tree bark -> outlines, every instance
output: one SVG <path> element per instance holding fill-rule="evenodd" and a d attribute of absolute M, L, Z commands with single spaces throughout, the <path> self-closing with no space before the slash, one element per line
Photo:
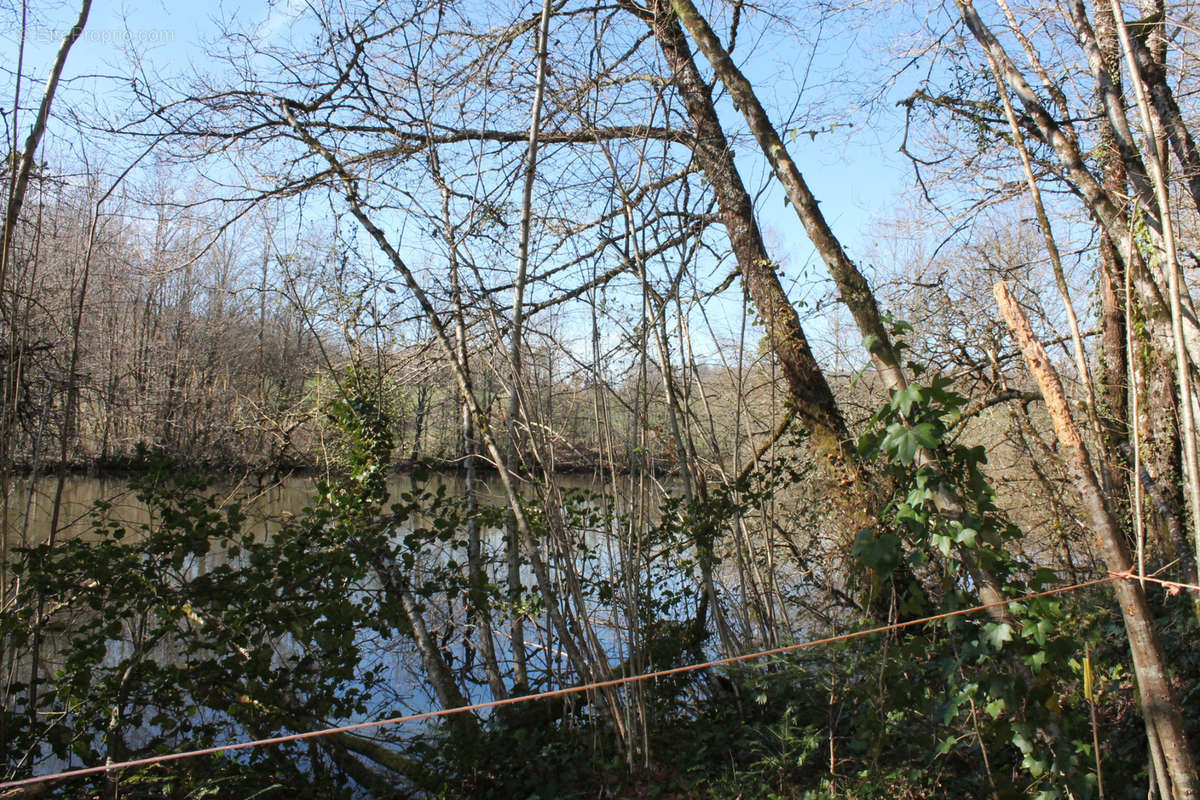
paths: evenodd
<path fill-rule="evenodd" d="M 1101 348 L 1098 380 L 1099 388 L 1098 414 L 1102 430 L 1110 494 L 1121 503 L 1117 510 L 1122 517 L 1128 511 L 1127 486 L 1119 455 L 1121 443 L 1129 438 L 1128 393 L 1127 377 L 1129 373 L 1126 347 L 1125 266 L 1118 254 L 1121 244 L 1102 231 L 1100 245 L 1100 298 Z M 1123 103 L 1118 41 L 1111 6 L 1101 1 L 1095 8 L 1095 40 L 1098 59 L 1092 70 L 1098 77 L 1098 99 L 1102 108 Z M 1099 131 L 1100 167 L 1103 188 L 1112 196 L 1124 196 L 1128 182 L 1127 171 L 1112 124 L 1102 124 Z M 1123 108 L 1119 106 L 1115 110 L 1124 118 Z M 1083 14 L 1081 1 L 1078 13 Z"/>
<path fill-rule="evenodd" d="M 753 204 L 734 163 L 730 147 L 714 107 L 711 89 L 701 76 L 690 53 L 689 45 L 668 0 L 653 0 L 649 14 L 629 1 L 622 5 L 639 16 L 650 26 L 670 69 L 696 134 L 695 156 L 705 172 L 718 203 L 719 213 L 747 290 L 764 325 L 767 338 L 780 363 L 799 417 L 811 435 L 818 451 L 839 464 L 844 473 L 854 459 L 851 438 L 831 390 L 812 353 L 798 315 L 782 288 L 754 215 Z"/>
<path fill-rule="evenodd" d="M 900 361 L 882 321 L 875 297 L 865 278 L 845 252 L 819 209 L 818 203 L 767 115 L 751 85 L 734 63 L 705 19 L 690 0 L 672 0 L 672 6 L 742 113 L 761 149 L 768 159 L 809 237 L 827 266 L 864 339 L 864 344 L 889 390 L 905 389 L 906 381 Z"/>
<path fill-rule="evenodd" d="M 769 119 L 750 83 L 736 66 L 705 19 L 689 0 L 671 0 L 673 9 L 691 34 L 742 112 L 764 154 L 768 159 L 811 240 L 824 260 L 863 338 L 863 344 L 889 391 L 906 389 L 907 381 L 896 350 L 892 346 L 874 295 L 866 279 L 847 255 L 825 219 L 816 200 Z M 959 548 L 959 556 L 970 573 L 983 601 L 988 604 L 999 604 L 1004 598 L 1001 582 L 980 565 L 975 553 L 970 548 Z M 939 485 L 935 490 L 934 502 L 940 512 L 952 518 L 961 518 L 966 512 L 962 500 Z M 868 483 L 859 476 L 860 485 L 857 490 L 871 520 L 878 509 L 869 498 L 873 495 Z M 1001 605 L 992 605 L 988 612 L 997 618 L 1008 619 L 1007 610 Z M 919 456 L 921 463 L 933 463 L 937 457 L 923 451 Z M 857 466 L 857 451 L 850 447 L 848 461 Z M 772 269 L 769 276 L 782 295 L 777 276 Z M 698 138 L 702 141 L 706 138 L 697 125 Z M 711 94 L 706 105 L 711 109 Z M 688 62 L 695 68 L 689 53 Z"/>
<path fill-rule="evenodd" d="M 1145 484 L 1158 513 L 1150 518 L 1156 523 L 1152 529 L 1160 547 L 1165 545 L 1174 550 L 1180 560 L 1185 582 L 1196 582 L 1195 562 L 1184 524 L 1186 510 L 1178 416 L 1178 400 L 1170 354 L 1160 343 L 1151 345 L 1143 366 L 1145 386 L 1143 416 L 1138 422 L 1142 432 L 1141 448 L 1143 467 L 1149 474 L 1157 491 L 1151 489 L 1151 484 Z"/>
<path fill-rule="evenodd" d="M 1200 435 L 1197 430 L 1193 366 L 1200 361 L 1188 355 L 1185 321 L 1195 322 L 1195 316 L 1176 248 L 1175 226 L 1170 197 L 1169 170 L 1164 131 L 1154 118 L 1154 105 L 1148 97 L 1146 81 L 1135 53 L 1135 39 L 1140 40 L 1145 61 L 1151 69 L 1160 70 L 1165 60 L 1165 40 L 1161 34 L 1162 5 L 1155 2 L 1157 20 L 1145 32 L 1139 31 L 1139 37 L 1158 37 L 1150 45 L 1132 34 L 1125 20 L 1119 0 L 1110 0 L 1116 28 L 1124 49 L 1126 65 L 1129 70 L 1147 144 L 1151 174 L 1160 216 L 1161 230 L 1160 254 L 1168 289 L 1171 329 L 1170 347 L 1164 350 L 1174 355 L 1178 401 L 1176 405 L 1187 502 L 1191 515 L 1193 539 L 1200 553 Z"/>
<path fill-rule="evenodd" d="M 1114 573 L 1129 573 L 1131 565 L 1126 543 L 1092 471 L 1089 454 L 1071 414 L 1070 407 L 1060 381 L 1045 351 L 1005 283 L 1001 282 L 993 287 L 996 300 L 1034 378 L 1038 384 L 1053 422 L 1061 450 L 1080 498 L 1084 515 L 1096 534 L 1097 543 L 1108 567 Z M 1165 661 L 1142 588 L 1135 580 L 1120 579 L 1115 582 L 1115 590 L 1122 611 L 1134 664 L 1143 714 L 1157 736 L 1177 797 L 1183 800 L 1195 800 L 1200 794 L 1195 765 L 1187 740 L 1185 727 L 1169 678 Z"/>

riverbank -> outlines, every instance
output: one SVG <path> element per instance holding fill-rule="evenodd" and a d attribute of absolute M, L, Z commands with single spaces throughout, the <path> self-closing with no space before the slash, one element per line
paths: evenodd
<path fill-rule="evenodd" d="M 259 482 L 275 482 L 289 477 L 316 478 L 335 470 L 336 464 L 325 466 L 317 460 L 291 459 L 273 463 L 220 459 L 200 460 L 166 456 L 176 472 L 236 479 L 250 478 Z M 11 465 L 10 474 L 27 479 L 36 472 L 38 477 L 53 477 L 61 472 L 67 476 L 95 478 L 127 478 L 144 472 L 148 467 L 147 457 L 130 455 L 114 458 L 67 461 L 64 465 L 58 462 L 19 462 Z M 638 469 L 645 469 L 657 477 L 667 477 L 676 472 L 677 463 L 672 458 L 655 458 L 640 464 L 629 460 L 611 461 L 600 457 L 583 455 L 554 461 L 550 474 L 562 476 L 612 474 L 626 475 Z M 392 473 L 407 474 L 418 468 L 440 473 L 466 474 L 466 458 L 429 457 L 396 459 L 388 466 Z M 496 474 L 499 469 L 488 459 L 476 456 L 474 468 L 479 474 Z M 534 459 L 528 457 L 524 463 L 534 463 Z"/>

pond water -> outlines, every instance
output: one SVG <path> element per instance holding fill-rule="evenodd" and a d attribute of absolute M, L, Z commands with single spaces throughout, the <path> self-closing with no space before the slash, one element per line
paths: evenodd
<path fill-rule="evenodd" d="M 409 637 L 374 640 L 363 651 L 362 670 L 385 666 L 385 686 L 377 686 L 366 719 L 434 709 L 441 706 L 424 673 L 419 653 Z M 149 520 L 149 513 L 124 478 L 74 476 L 64 484 L 60 505 L 58 541 L 93 538 L 92 519 L 98 503 L 102 503 L 109 518 L 122 522 L 131 533 Z M 245 529 L 264 541 L 285 517 L 301 515 L 314 499 L 316 478 L 295 477 L 263 487 L 248 481 L 216 480 L 208 493 L 240 504 L 247 517 Z M 426 613 L 448 665 L 465 676 L 461 685 L 471 702 L 491 699 L 486 681 L 481 678 L 476 632 L 465 614 L 462 597 L 445 597 L 429 602 Z M 613 518 L 569 531 L 568 535 L 583 555 L 565 557 L 586 582 L 611 580 L 614 587 L 629 577 L 621 572 L 631 564 L 639 571 L 647 555 L 623 549 L 627 534 Z M 13 548 L 43 543 L 49 535 L 57 483 L 52 477 L 33 482 L 21 482 L 9 496 L 6 544 L 11 559 Z M 575 681 L 549 619 L 536 602 L 521 614 L 525 619 L 525 654 L 534 690 Z M 597 647 L 615 663 L 625 657 L 628 619 L 614 590 L 607 596 L 589 595 L 582 616 L 593 629 Z M 466 562 L 460 546 L 434 543 L 424 544 L 412 577 L 414 584 L 441 565 Z M 485 568 L 495 584 L 504 583 L 504 533 L 499 529 L 483 531 Z M 507 675 L 515 658 L 508 629 L 511 619 L 495 627 L 496 656 Z M 672 570 L 636 589 L 652 595 L 683 589 L 682 574 Z M 204 575 L 226 560 L 224 550 L 214 550 L 202 558 L 190 561 L 183 571 L 192 576 Z M 130 656 L 129 638 L 110 638 L 103 666 L 113 666 Z M 429 483 L 451 495 L 464 494 L 464 480 L 457 474 L 434 475 Z M 495 476 L 477 483 L 481 503 L 504 505 Z M 145 656 L 164 665 L 178 666 L 184 656 L 163 643 Z M 559 480 L 560 488 L 599 491 L 607 488 L 585 476 L 568 476 Z M 42 670 L 48 679 L 57 660 L 58 640 L 49 635 L 44 643 Z M 394 499 L 415 488 L 411 476 L 395 473 L 388 484 Z M 154 724 L 127 732 L 127 742 L 135 746 L 158 734 Z M 28 672 L 28 662 L 21 653 L 11 654 L 15 674 Z M 286 660 L 290 646 L 286 636 L 274 645 L 281 658 Z M 522 570 L 522 583 L 528 588 L 537 582 L 527 564 Z M 246 733 L 231 725 L 228 740 L 247 738 Z M 43 763 L 57 768 L 71 765 L 49 757 Z M 358 717 L 326 719 L 330 724 L 363 720 Z M 397 541 L 411 529 L 394 530 Z M 562 580 L 561 559 L 554 580 Z M 548 557 L 556 545 L 547 542 Z M 607 494 L 621 496 L 608 486 Z M 364 589 L 377 592 L 376 585 Z"/>
<path fill-rule="evenodd" d="M 146 509 L 129 487 L 129 478 L 115 476 L 93 477 L 71 474 L 64 484 L 59 513 L 59 536 L 88 536 L 97 502 L 107 504 L 111 518 L 132 526 L 147 522 L 149 517 Z M 293 475 L 274 482 L 260 483 L 252 479 L 222 475 L 213 477 L 209 493 L 241 502 L 249 527 L 256 527 L 266 535 L 280 519 L 300 514 L 313 501 L 318 477 L 309 475 Z M 56 477 L 41 477 L 35 481 L 22 477 L 17 480 L 9 495 L 4 519 L 5 543 L 8 547 L 33 546 L 46 541 L 49 535 L 57 486 Z M 604 484 L 588 475 L 569 474 L 556 477 L 556 482 L 561 488 L 600 491 Z M 475 480 L 480 502 L 502 504 L 504 500 L 499 483 L 493 476 Z M 444 485 L 451 496 L 465 493 L 464 479 L 460 473 L 436 473 L 430 478 L 433 486 Z M 393 497 L 414 487 L 408 473 L 393 473 L 389 480 L 389 490 Z"/>

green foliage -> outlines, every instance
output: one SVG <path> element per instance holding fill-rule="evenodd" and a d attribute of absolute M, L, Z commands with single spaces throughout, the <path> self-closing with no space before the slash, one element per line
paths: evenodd
<path fill-rule="evenodd" d="M 1077 677 L 1070 660 L 1084 648 L 1076 634 L 1080 623 L 1065 602 L 1054 597 L 1007 605 L 1008 619 L 952 617 L 939 625 L 949 635 L 932 639 L 935 649 L 927 649 L 916 661 L 938 660 L 945 688 L 938 715 L 947 731 L 932 750 L 945 760 L 964 748 L 985 749 L 993 760 L 1012 762 L 1024 777 L 1014 781 L 1012 791 L 1043 798 L 1087 795 L 1094 781 L 1086 706 L 1069 689 Z M 859 448 L 865 457 L 882 459 L 896 492 L 881 514 L 879 529 L 860 533 L 855 552 L 864 567 L 884 576 L 903 561 L 922 575 L 945 611 L 977 604 L 974 584 L 982 568 L 1003 582 L 1010 597 L 1036 591 L 1056 582 L 1054 572 L 1017 561 L 1006 545 L 1022 535 L 996 508 L 995 495 L 983 470 L 987 455 L 981 447 L 969 447 L 954 440 L 950 429 L 965 411 L 966 400 L 937 377 L 928 386 L 911 386 L 897 393 L 875 417 Z M 942 511 L 935 499 L 950 496 L 957 500 L 955 514 Z"/>
<path fill-rule="evenodd" d="M 393 446 L 389 420 L 383 406 L 381 378 L 356 362 L 346 370 L 343 382 L 344 391 L 329 404 L 326 411 L 330 420 L 341 435 L 342 465 L 343 476 L 334 489 L 335 495 L 326 496 L 327 501 L 341 512 L 353 516 L 373 513 L 387 500 L 387 477 Z"/>
<path fill-rule="evenodd" d="M 247 529 L 239 503 L 209 491 L 203 480 L 175 475 L 169 459 L 149 455 L 130 486 L 149 513 L 148 521 L 134 526 L 112 520 L 103 504 L 94 511 L 91 534 L 26 551 L 19 567 L 28 600 L 0 618 L 0 630 L 17 652 L 32 645 L 31 627 L 40 630 L 42 657 L 52 672 L 35 697 L 28 682 L 12 685 L 12 702 L 0 712 L 5 762 L 24 770 L 48 757 L 77 764 L 129 759 L 317 728 L 377 713 L 388 667 L 372 650 L 408 633 L 408 618 L 384 586 L 402 576 L 421 573 L 425 580 L 411 588 L 416 597 L 465 592 L 466 581 L 453 558 L 425 571 L 414 569 L 431 548 L 461 547 L 464 508 L 414 475 L 414 487 L 388 506 L 387 468 L 392 447 L 387 420 L 371 392 L 372 377 L 355 366 L 343 382 L 357 393 L 330 405 L 329 414 L 343 434 L 344 474 L 320 486 L 315 502 L 297 517 L 275 522 L 269 533 Z M 301 742 L 125 772 L 120 779 L 126 796 L 252 796 L 285 788 L 302 796 L 350 796 L 359 790 L 345 751 Z"/>
<path fill-rule="evenodd" d="M 358 632 L 387 629 L 363 568 L 344 546 L 346 531 L 330 524 L 334 516 L 325 510 L 283 527 L 265 539 L 246 530 L 240 506 L 207 492 L 202 480 L 172 477 L 170 463 L 154 458 L 131 484 L 150 513 L 150 521 L 133 527 L 112 521 L 98 508 L 90 535 L 29 551 L 24 574 L 30 589 L 46 599 L 46 658 L 53 663 L 53 681 L 38 695 L 38 720 L 9 741 L 10 765 L 48 746 L 55 757 L 90 764 L 208 746 L 268 733 L 306 729 L 326 720 L 362 715 L 379 671 L 363 667 Z M 344 785 L 302 745 L 285 745 L 232 756 L 194 760 L 179 769 L 137 771 L 121 777 L 131 795 L 200 796 L 211 788 L 248 795 L 280 785 L 311 786 L 313 796 L 343 794 Z M 28 716 L 5 711 L 11 731 Z"/>

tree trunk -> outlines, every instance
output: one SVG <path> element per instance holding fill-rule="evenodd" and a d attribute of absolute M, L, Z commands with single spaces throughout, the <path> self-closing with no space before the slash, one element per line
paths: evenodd
<path fill-rule="evenodd" d="M 1164 550 L 1173 549 L 1180 560 L 1185 581 L 1193 584 L 1196 580 L 1195 560 L 1183 524 L 1186 505 L 1183 491 L 1182 454 L 1179 435 L 1177 407 L 1178 399 L 1169 352 L 1152 345 L 1144 369 L 1145 398 L 1143 419 L 1138 422 L 1144 432 L 1141 447 L 1143 462 L 1151 480 L 1147 490 L 1155 504 L 1157 513 L 1151 517 L 1158 546 Z"/>
<path fill-rule="evenodd" d="M 819 209 L 817 201 L 768 117 L 751 85 L 734 63 L 705 19 L 690 0 L 672 0 L 672 7 L 709 62 L 736 105 L 742 112 L 757 142 L 771 164 L 806 232 L 827 266 L 863 338 L 863 343 L 888 388 L 895 391 L 905 388 L 906 380 L 897 354 L 891 345 L 889 335 L 882 322 L 874 294 L 865 278 L 845 252 Z"/>
<path fill-rule="evenodd" d="M 1125 540 L 1109 508 L 1091 467 L 1089 454 L 1071 415 L 1070 407 L 1057 374 L 1007 286 L 1001 281 L 994 286 L 996 300 L 1033 376 L 1038 384 L 1053 422 L 1063 455 L 1080 496 L 1083 513 L 1096 534 L 1098 545 L 1108 567 L 1113 573 L 1126 573 L 1132 568 Z M 1160 745 L 1177 797 L 1183 800 L 1194 800 L 1200 796 L 1195 764 L 1187 739 L 1182 717 L 1169 678 L 1167 668 L 1141 585 L 1134 580 L 1120 579 L 1114 584 L 1127 631 L 1144 716 Z"/>
<path fill-rule="evenodd" d="M 842 534 L 850 541 L 859 531 L 876 525 L 883 490 L 860 462 L 853 439 L 825 377 L 811 351 L 797 313 L 785 293 L 757 225 L 752 200 L 745 189 L 714 106 L 711 91 L 696 66 L 678 16 L 668 0 L 654 0 L 650 15 L 629 2 L 623 5 L 648 23 L 667 61 L 695 132 L 694 154 L 708 178 L 745 285 L 764 326 L 768 342 L 781 366 L 795 412 L 822 464 L 834 510 L 832 516 L 845 526 Z M 891 598 L 873 591 L 866 605 L 874 618 L 884 621 L 891 619 Z M 876 362 L 887 366 L 891 349 L 885 334 L 877 339 Z M 858 305 L 856 309 L 879 320 L 873 297 L 864 281 L 859 285 L 870 308 Z M 905 562 L 901 564 L 895 584 L 920 588 Z M 904 381 L 899 370 L 890 370 L 886 379 Z M 989 588 L 994 582 L 980 579 L 976 584 Z"/>
<path fill-rule="evenodd" d="M 825 262 L 863 338 L 863 344 L 889 391 L 900 391 L 906 388 L 907 382 L 896 351 L 892 346 L 873 293 L 865 278 L 848 256 L 828 225 L 802 175 L 789 155 L 749 82 L 733 62 L 704 18 L 689 0 L 671 0 L 672 8 L 691 34 L 742 112 L 813 243 Z M 857 451 L 850 445 L 846 450 L 851 476 L 840 483 L 849 491 L 859 495 L 852 503 L 854 513 L 850 519 L 872 519 L 878 507 L 871 499 L 870 477 L 861 475 L 857 465 Z M 996 604 L 1004 599 L 1000 581 L 981 566 L 973 550 L 959 547 L 959 557 L 966 566 L 985 603 Z M 966 512 L 960 497 L 939 486 L 935 491 L 934 502 L 940 512 L 952 518 L 961 518 Z M 1008 613 L 1002 605 L 993 605 L 990 614 L 1005 619 Z M 773 269 L 769 273 L 769 279 L 778 293 L 784 294 Z M 694 120 L 700 141 L 707 141 L 708 137 Z M 919 457 L 923 462 L 932 462 L 933 458 L 923 450 Z M 704 86 L 707 105 L 711 112 L 711 95 Z M 694 73 L 695 67 L 689 53 L 687 60 Z M 678 23 L 671 22 L 681 39 Z M 793 385 L 793 402 L 799 402 Z M 710 178 L 715 185 L 718 179 L 710 172 Z M 688 52 L 683 39 L 683 52 Z"/>
<path fill-rule="evenodd" d="M 653 0 L 650 15 L 628 1 L 624 6 L 644 19 L 654 33 L 669 66 L 696 133 L 695 155 L 705 172 L 718 202 L 720 218 L 726 229 L 747 290 L 764 325 L 767 338 L 782 367 L 798 415 L 813 438 L 817 450 L 839 466 L 842 473 L 849 472 L 854 459 L 851 438 L 828 383 L 815 360 L 797 314 L 782 287 L 756 221 L 752 201 L 735 166 L 731 150 L 713 104 L 712 93 L 696 67 L 686 39 L 668 0 Z"/>

